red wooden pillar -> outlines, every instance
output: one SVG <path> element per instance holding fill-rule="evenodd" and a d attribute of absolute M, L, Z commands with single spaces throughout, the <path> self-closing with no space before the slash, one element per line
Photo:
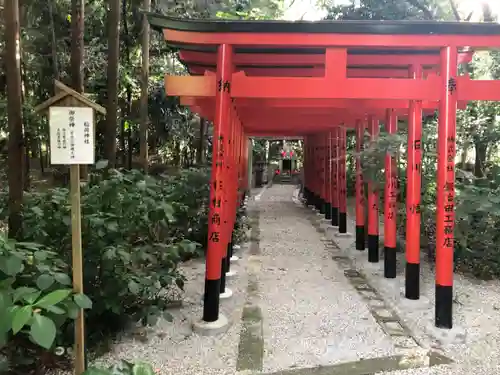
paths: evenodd
<path fill-rule="evenodd" d="M 332 216 L 331 212 L 332 208 L 332 189 L 331 185 L 332 181 L 331 164 L 331 143 L 332 131 L 326 133 L 325 138 L 325 193 L 326 197 L 325 208 L 325 219 L 331 220 Z"/>
<path fill-rule="evenodd" d="M 320 188 L 320 207 L 319 209 L 321 214 L 325 214 L 326 210 L 326 178 L 325 159 L 326 143 L 325 139 L 324 134 L 319 134 L 318 139 L 319 137 L 319 169 L 320 173 L 319 176 L 321 185 Z"/>
<path fill-rule="evenodd" d="M 364 148 L 364 136 L 365 124 L 363 120 L 358 120 L 356 123 L 356 150 L 357 154 L 356 159 L 356 250 L 365 250 L 366 246 L 365 233 L 365 224 L 366 220 L 365 213 L 365 201 L 364 182 L 361 161 L 361 155 L 360 155 Z"/>
<path fill-rule="evenodd" d="M 388 152 L 385 158 L 385 168 L 384 213 L 384 277 L 389 278 L 396 278 L 396 267 L 397 227 L 396 223 L 397 213 L 397 173 L 396 158 Z M 398 120 L 394 109 L 388 109 L 386 115 L 386 122 L 385 124 L 387 133 L 392 134 L 396 134 Z"/>
<path fill-rule="evenodd" d="M 231 235 L 227 250 L 226 267 L 225 277 L 226 277 L 235 275 L 235 271 L 231 271 L 231 259 L 233 256 L 233 246 L 234 244 L 233 239 L 236 223 L 238 209 L 241 203 L 240 187 L 241 183 L 241 172 L 242 150 L 242 128 L 236 114 L 235 119 L 235 136 L 233 140 L 234 158 L 233 162 L 235 167 L 233 172 L 234 176 L 235 186 L 233 190 L 233 197 L 232 202 L 233 206 L 231 210 L 232 214 L 230 227 L 231 231 Z"/>
<path fill-rule="evenodd" d="M 332 192 L 331 191 L 332 199 L 332 215 L 331 224 L 338 227 L 339 223 L 339 173 L 339 131 L 338 127 L 334 127 L 332 133 L 332 149 L 331 178 L 332 182 L 331 186 Z"/>
<path fill-rule="evenodd" d="M 234 176 L 234 161 L 235 155 L 234 144 L 236 124 L 236 118 L 234 109 L 231 102 L 229 111 L 230 123 L 230 128 L 229 128 L 226 136 L 227 140 L 225 144 L 225 157 L 223 163 L 227 177 L 222 188 L 224 192 L 224 206 L 223 227 L 224 225 L 223 239 L 224 249 L 221 258 L 220 296 L 220 298 L 227 298 L 232 295 L 232 291 L 226 287 L 226 273 L 228 272 L 229 262 L 229 257 L 231 242 L 233 228 L 232 224 L 233 220 L 234 204 L 234 194 L 236 182 Z"/>
<path fill-rule="evenodd" d="M 315 136 L 311 136 L 311 145 L 310 149 L 311 155 L 311 165 L 310 172 L 311 180 L 310 178 L 311 186 L 311 202 L 313 207 L 316 208 L 317 204 L 317 169 L 316 171 L 317 163 L 316 165 L 317 151 L 316 138 Z"/>
<path fill-rule="evenodd" d="M 250 139 L 245 132 L 244 136 L 243 151 L 244 159 L 243 164 L 243 183 L 244 187 L 243 196 L 243 201 L 244 203 L 246 197 L 249 193 L 250 189 L 249 184 L 249 161 L 251 160 L 249 157 L 249 152 L 250 148 L 249 145 Z"/>
<path fill-rule="evenodd" d="M 379 224 L 378 191 L 375 182 L 371 181 L 368 184 L 368 261 L 374 263 L 379 261 Z M 378 136 L 379 130 L 379 121 L 371 116 L 369 122 L 369 131 L 371 135 L 371 141 L 374 142 Z"/>
<path fill-rule="evenodd" d="M 314 172 L 315 200 L 315 207 L 318 212 L 322 206 L 321 197 L 321 169 L 320 144 L 318 135 L 316 134 L 314 137 L 314 168 L 315 174 Z"/>
<path fill-rule="evenodd" d="M 244 144 L 246 137 L 245 138 L 243 127 L 241 123 L 239 128 L 238 151 L 238 156 L 239 160 L 238 165 L 239 163 L 238 176 L 239 189 L 238 192 L 238 206 L 236 207 L 240 207 L 240 206 L 243 201 L 243 194 L 244 190 L 242 186 L 243 182 L 244 170 Z"/>
<path fill-rule="evenodd" d="M 308 167 L 307 169 L 308 157 L 308 153 L 307 136 L 305 136 L 304 135 L 302 144 L 303 154 L 302 170 L 301 177 L 302 197 L 305 205 L 307 205 L 308 198 L 307 177 Z"/>
<path fill-rule="evenodd" d="M 342 124 L 339 128 L 339 135 L 338 139 L 339 151 L 339 170 L 338 174 L 339 192 L 339 213 L 338 217 L 339 225 L 339 233 L 343 234 L 347 233 L 347 191 L 346 168 L 346 127 Z"/>
<path fill-rule="evenodd" d="M 406 230 L 406 248 L 405 293 L 406 298 L 414 300 L 419 299 L 420 259 L 420 238 L 421 218 L 420 214 L 421 188 L 421 166 L 422 153 L 421 149 L 422 121 L 422 101 L 411 101 L 409 109 L 408 134 L 408 143 L 407 147 L 408 151 L 407 176 L 407 194 L 406 211 L 407 215 Z M 415 79 L 422 79 L 422 68 L 418 66 L 410 69 L 410 76 Z"/>
<path fill-rule="evenodd" d="M 457 47 L 446 47 L 441 50 L 441 59 L 440 74 L 442 81 L 442 88 L 439 108 L 438 139 L 437 186 L 436 255 L 436 288 L 435 325 L 440 328 L 451 329 L 453 325 L 452 312 L 453 303 L 454 225 L 455 214 L 454 199 L 456 140 L 456 116 L 457 102 L 456 87 L 457 65 Z"/>
<path fill-rule="evenodd" d="M 228 182 L 224 161 L 226 157 L 227 142 L 230 126 L 229 110 L 231 101 L 230 94 L 230 82 L 232 67 L 232 47 L 226 44 L 218 46 L 217 65 L 217 79 L 219 83 L 219 89 L 216 93 L 216 102 L 213 143 L 213 155 L 210 190 L 210 201 L 208 231 L 208 239 L 206 261 L 206 271 L 203 316 L 203 322 L 213 322 L 219 319 L 221 265 L 221 257 L 225 250 L 225 245 L 223 241 L 224 219 L 223 203 L 225 199 L 224 188 Z"/>
<path fill-rule="evenodd" d="M 304 139 L 304 158 L 305 158 L 303 166 L 304 169 L 303 174 L 304 179 L 303 184 L 304 187 L 303 192 L 306 206 L 312 205 L 312 194 L 310 174 L 311 168 L 311 140 L 309 136 L 305 136 Z"/>

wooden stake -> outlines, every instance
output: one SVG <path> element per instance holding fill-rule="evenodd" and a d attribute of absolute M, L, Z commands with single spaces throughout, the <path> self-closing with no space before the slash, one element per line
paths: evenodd
<path fill-rule="evenodd" d="M 80 169 L 79 165 L 70 165 L 71 214 L 72 246 L 73 289 L 75 293 L 83 293 L 83 258 L 82 249 L 81 226 L 81 208 L 80 177 Z M 75 357 L 75 375 L 81 375 L 85 370 L 85 340 L 84 313 L 83 309 L 80 309 L 75 324 L 75 347 L 74 351 Z"/>

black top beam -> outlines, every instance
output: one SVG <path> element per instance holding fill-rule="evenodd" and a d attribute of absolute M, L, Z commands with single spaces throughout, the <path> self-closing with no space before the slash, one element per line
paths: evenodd
<path fill-rule="evenodd" d="M 322 21 L 311 22 L 305 21 L 267 21 L 229 20 L 183 19 L 171 17 L 156 13 L 146 12 L 151 27 L 157 30 L 167 29 L 205 33 L 304 33 L 319 34 L 323 33 L 340 34 L 365 34 L 390 35 L 500 35 L 500 24 L 492 23 L 453 22 L 431 21 L 372 21 L 368 20 Z"/>

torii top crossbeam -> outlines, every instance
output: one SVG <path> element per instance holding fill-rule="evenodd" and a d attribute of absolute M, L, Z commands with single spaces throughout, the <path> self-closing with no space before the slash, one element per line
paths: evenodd
<path fill-rule="evenodd" d="M 214 119 L 216 90 L 226 85 L 240 120 L 250 134 L 255 133 L 283 135 L 305 134 L 340 122 L 352 127 L 354 120 L 369 115 L 382 118 L 386 108 L 396 109 L 400 117 L 408 113 L 409 100 L 422 101 L 427 113 L 437 110 L 443 87 L 451 82 L 443 82 L 441 48 L 452 47 L 459 51 L 456 63 L 463 64 L 471 61 L 474 50 L 500 47 L 500 25 L 481 23 L 390 21 L 331 21 L 309 22 L 200 20 L 186 20 L 148 13 L 148 18 L 152 27 L 162 31 L 168 45 L 179 52 L 179 58 L 192 76 L 166 76 L 165 82 L 168 95 L 180 96 L 182 103 L 209 119 Z M 467 102 L 473 100 L 500 100 L 500 81 L 474 81 L 466 74 L 453 78 L 453 89 L 456 90 L 459 108 L 464 108 Z M 222 82 L 216 77 L 217 47 L 222 44 L 232 45 L 233 50 L 231 79 Z"/>

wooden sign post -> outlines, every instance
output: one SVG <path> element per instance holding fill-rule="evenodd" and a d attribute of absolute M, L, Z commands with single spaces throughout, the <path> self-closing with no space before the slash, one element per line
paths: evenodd
<path fill-rule="evenodd" d="M 80 180 L 80 165 L 95 164 L 95 112 L 106 113 L 104 108 L 92 102 L 82 95 L 58 81 L 55 81 L 56 95 L 35 108 L 35 112 L 48 111 L 49 120 L 51 164 L 58 165 L 70 165 L 71 226 L 72 236 L 72 262 L 73 288 L 75 293 L 83 293 L 83 261 L 81 227 Z M 75 375 L 83 374 L 86 368 L 84 311 L 81 308 L 75 323 Z"/>

